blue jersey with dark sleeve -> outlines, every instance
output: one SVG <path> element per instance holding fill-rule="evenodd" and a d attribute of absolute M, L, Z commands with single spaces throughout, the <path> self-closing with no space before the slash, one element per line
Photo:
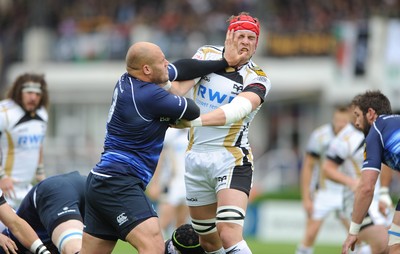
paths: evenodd
<path fill-rule="evenodd" d="M 376 170 L 380 171 L 381 167 L 381 163 L 383 163 L 395 170 L 400 171 L 400 115 L 380 115 L 373 124 L 366 138 L 365 143 L 365 147 L 363 169 L 369 169 Z"/>
<path fill-rule="evenodd" d="M 100 161 L 91 172 L 107 176 L 119 176 L 123 175 L 139 177 L 146 186 L 154 173 L 163 144 L 165 133 L 170 123 L 182 117 L 187 109 L 187 101 L 185 97 L 174 95 L 166 91 L 157 84 L 141 81 L 126 73 L 121 76 L 114 89 L 112 104 L 109 113 L 106 128 L 106 134 L 103 153 Z"/>

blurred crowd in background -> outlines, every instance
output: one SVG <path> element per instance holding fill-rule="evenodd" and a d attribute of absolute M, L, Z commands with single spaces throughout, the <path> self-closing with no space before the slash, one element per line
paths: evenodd
<path fill-rule="evenodd" d="M 225 35 L 227 17 L 242 11 L 247 11 L 259 18 L 266 36 L 261 43 L 259 53 L 279 56 L 288 54 L 274 47 L 274 41 L 283 42 L 276 36 L 313 34 L 315 39 L 328 36 L 324 42 L 330 42 L 334 25 L 339 20 L 362 20 L 374 15 L 400 17 L 400 0 L 335 0 L 331 1 L 317 0 L 268 0 L 264 1 L 250 0 L 118 0 L 111 1 L 103 0 L 61 0 L 57 1 L 45 0 L 0 0 L 0 51 L 3 71 L 10 63 L 23 59 L 23 38 L 30 28 L 47 28 L 52 41 L 48 54 L 52 61 L 120 60 L 124 58 L 127 46 L 137 40 L 150 40 L 158 44 L 165 52 L 168 58 L 189 57 L 199 45 L 222 43 Z M 290 54 L 329 54 L 333 47 L 325 47 L 324 49 L 292 52 Z"/>
<path fill-rule="evenodd" d="M 357 41 L 353 51 L 358 55 L 355 67 L 343 64 L 343 69 L 348 69 L 356 76 L 365 74 L 365 49 L 369 35 L 368 21 L 371 17 L 400 18 L 400 0 L 190 0 L 28 0 L 0 0 L 0 92 L 8 85 L 6 75 L 9 67 L 18 62 L 29 62 L 36 51 L 40 51 L 40 63 L 82 63 L 123 61 L 128 46 L 137 41 L 151 41 L 160 46 L 169 60 L 191 57 L 199 47 L 205 44 L 220 44 L 224 42 L 228 18 L 245 10 L 260 20 L 262 32 L 258 42 L 257 56 L 269 59 L 317 57 L 333 58 L 338 63 L 344 62 L 346 52 L 342 37 L 346 35 L 341 24 L 345 22 L 355 24 Z M 276 179 L 279 175 L 290 184 L 297 183 L 297 174 L 293 174 L 293 167 L 299 170 L 305 141 L 317 121 L 329 116 L 321 105 L 326 102 L 321 94 L 322 86 L 311 93 L 302 86 L 303 92 L 291 88 L 300 86 L 298 78 L 280 93 L 286 95 L 292 92 L 284 101 L 276 96 L 277 75 L 271 79 L 273 88 L 266 109 L 259 114 L 260 127 L 254 126 L 266 134 L 257 137 L 258 143 L 266 144 L 259 150 L 255 141 L 255 154 L 260 156 L 259 164 L 278 175 L 268 179 Z M 48 160 L 54 160 L 54 168 L 66 169 L 69 164 L 76 169 L 90 169 L 97 157 L 103 138 L 103 113 L 108 111 L 108 100 L 98 104 L 69 103 L 57 101 L 52 96 L 49 129 L 47 139 L 50 145 Z M 393 48 L 397 50 L 398 41 L 395 36 L 390 40 L 385 38 L 381 41 L 393 42 Z M 337 84 L 338 76 L 326 78 Z M 273 180 L 269 185 L 274 186 L 278 181 Z M 271 65 L 265 67 L 267 72 L 271 69 Z M 399 34 L 395 27 L 392 34 Z M 389 56 L 398 51 L 390 50 Z M 276 160 L 279 156 L 285 160 Z M 53 83 L 51 89 L 58 85 Z M 285 65 L 282 69 L 290 68 Z"/>

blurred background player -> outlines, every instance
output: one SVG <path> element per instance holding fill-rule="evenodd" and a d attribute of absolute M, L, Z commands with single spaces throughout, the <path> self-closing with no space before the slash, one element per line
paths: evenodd
<path fill-rule="evenodd" d="M 343 186 L 340 184 L 327 179 L 321 168 L 326 156 L 326 152 L 332 139 L 349 123 L 350 118 L 347 106 L 337 106 L 334 111 L 332 121 L 315 129 L 311 134 L 308 141 L 307 150 L 305 155 L 301 172 L 301 189 L 303 205 L 306 212 L 307 218 L 306 227 L 303 240 L 296 250 L 296 254 L 312 254 L 314 245 L 316 238 L 324 220 L 331 212 L 335 212 L 338 217 L 344 225 L 347 230 L 349 222 L 343 218 L 340 213 L 343 209 Z"/>
<path fill-rule="evenodd" d="M 362 132 L 356 129 L 353 123 L 348 123 L 331 142 L 327 151 L 327 157 L 323 165 L 323 170 L 329 179 L 342 184 L 345 188 L 343 194 L 344 214 L 349 222 L 351 220 L 351 215 L 353 211 L 354 196 L 354 192 L 359 182 L 364 155 L 364 136 Z M 380 182 L 375 183 L 377 186 L 373 201 L 366 214 L 362 224 L 359 236 L 359 243 L 357 253 L 375 253 L 373 254 L 387 253 L 388 249 L 387 247 L 388 237 L 387 228 L 388 222 L 386 216 L 379 211 L 379 194 Z M 363 242 L 367 243 L 369 247 L 361 243 Z"/>
<path fill-rule="evenodd" d="M 23 200 L 17 212 L 18 216 L 27 221 L 45 245 L 53 254 L 57 253 L 66 254 L 74 254 L 80 252 L 82 241 L 84 205 L 85 206 L 84 191 L 86 176 L 81 175 L 78 171 L 57 175 L 45 179 L 32 188 Z M 4 234 L 8 236 L 15 241 L 19 250 L 23 252 L 28 250 L 17 240 L 13 231 L 6 229 Z"/>
<path fill-rule="evenodd" d="M 203 248 L 200 246 L 198 234 L 196 233 L 191 224 L 183 224 L 173 231 L 170 238 L 165 243 L 165 254 L 201 254 L 205 253 Z"/>
<path fill-rule="evenodd" d="M 158 202 L 157 210 L 160 221 L 161 228 L 164 236 L 169 236 L 172 231 L 182 225 L 187 223 L 189 219 L 189 211 L 186 202 L 186 193 L 184 181 L 185 167 L 185 154 L 188 142 L 188 133 L 186 129 L 181 129 L 169 128 L 166 133 L 164 144 L 157 167 L 155 174 L 146 191 L 150 193 L 151 197 Z"/>
<path fill-rule="evenodd" d="M 32 181 L 40 181 L 45 178 L 45 174 L 43 166 L 43 144 L 47 127 L 48 117 L 47 109 L 49 101 L 48 95 L 47 84 L 43 75 L 31 73 L 25 73 L 17 77 L 7 93 L 6 99 L 0 102 L 0 130 L 1 134 L 0 139 L 2 167 L 0 171 L 0 187 L 10 205 L 16 210 L 22 200 L 31 188 Z"/>

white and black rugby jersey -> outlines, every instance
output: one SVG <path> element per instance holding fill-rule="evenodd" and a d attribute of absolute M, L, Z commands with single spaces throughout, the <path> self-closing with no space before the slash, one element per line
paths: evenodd
<path fill-rule="evenodd" d="M 202 114 L 212 111 L 229 102 L 243 91 L 251 91 L 257 93 L 263 102 L 272 87 L 268 76 L 251 60 L 249 62 L 236 70 L 229 67 L 223 71 L 209 74 L 202 77 L 196 84 L 192 92 L 193 98 L 200 109 Z M 248 137 L 249 125 L 262 105 L 239 121 L 225 126 L 212 126 L 191 128 L 190 132 L 189 149 L 193 146 L 201 145 L 227 147 L 249 147 Z M 201 60 L 218 60 L 222 58 L 223 47 L 209 46 L 203 46 L 197 52 L 193 58 Z"/>

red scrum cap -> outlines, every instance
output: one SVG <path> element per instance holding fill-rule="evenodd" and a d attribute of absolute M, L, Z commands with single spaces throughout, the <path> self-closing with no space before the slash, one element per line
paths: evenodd
<path fill-rule="evenodd" d="M 259 36 L 260 29 L 259 22 L 257 18 L 254 18 L 247 13 L 246 13 L 241 12 L 238 16 L 232 16 L 230 19 L 229 23 L 228 30 L 232 30 L 236 31 L 241 30 L 247 30 L 256 33 L 257 37 Z"/>

